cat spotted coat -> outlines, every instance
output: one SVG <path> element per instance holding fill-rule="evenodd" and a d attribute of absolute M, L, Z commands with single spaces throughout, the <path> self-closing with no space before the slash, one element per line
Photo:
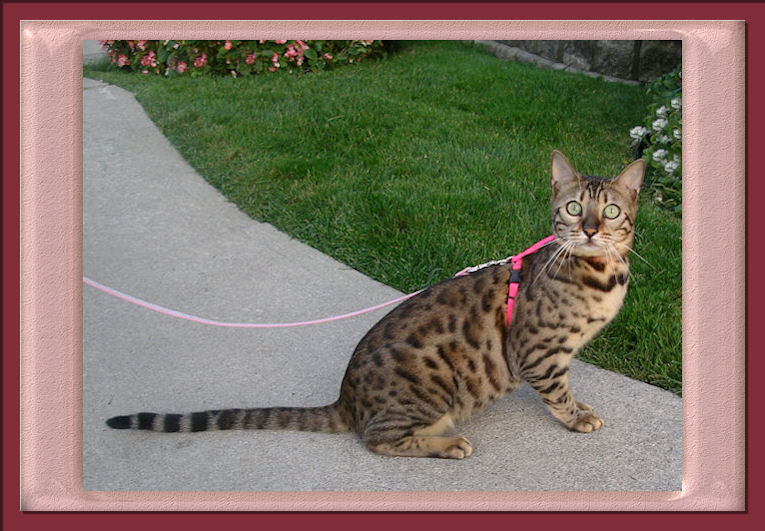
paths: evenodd
<path fill-rule="evenodd" d="M 142 413 L 113 417 L 106 422 L 112 428 L 180 432 L 237 429 L 288 429 L 325 432 L 356 431 L 369 449 L 384 455 L 462 459 L 474 451 L 468 440 L 456 432 L 456 424 L 526 381 L 536 390 L 552 414 L 571 431 L 592 432 L 604 425 L 591 406 L 575 400 L 568 385 L 571 358 L 618 313 L 627 290 L 629 275 L 628 255 L 633 243 L 637 201 L 646 166 L 641 159 L 630 164 L 612 180 L 580 175 L 561 152 L 553 151 L 551 159 L 551 210 L 554 241 L 524 259 L 512 320 L 508 327 L 505 316 L 511 264 L 495 265 L 435 284 L 396 307 L 369 330 L 356 347 L 343 379 L 338 400 L 324 407 L 277 407 L 215 410 L 183 414 Z"/>

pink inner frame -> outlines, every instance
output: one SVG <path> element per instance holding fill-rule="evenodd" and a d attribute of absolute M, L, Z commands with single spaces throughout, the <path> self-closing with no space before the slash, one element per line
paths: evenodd
<path fill-rule="evenodd" d="M 419 21 L 300 21 L 215 21 L 193 22 L 145 21 L 21 22 L 21 114 L 21 434 L 21 508 L 34 511 L 289 510 L 301 511 L 350 510 L 490 510 L 655 510 L 668 511 L 713 510 L 739 511 L 744 509 L 745 448 L 744 395 L 744 261 L 723 262 L 709 256 L 744 256 L 744 216 L 721 217 L 720 212 L 745 212 L 744 23 L 708 21 Z M 81 186 L 82 158 L 81 42 L 85 39 L 166 38 L 246 38 L 255 31 L 264 38 L 346 38 L 352 30 L 354 38 L 411 39 L 679 39 L 683 40 L 684 98 L 683 337 L 683 491 L 671 493 L 619 492 L 302 493 L 242 492 L 82 492 L 81 422 L 82 350 Z M 704 313 L 706 288 L 716 286 L 716 311 Z"/>

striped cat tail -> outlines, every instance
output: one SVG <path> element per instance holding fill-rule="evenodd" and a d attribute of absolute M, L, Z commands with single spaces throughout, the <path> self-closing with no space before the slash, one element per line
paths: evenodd
<path fill-rule="evenodd" d="M 252 430 L 259 429 L 308 431 L 334 433 L 349 431 L 350 427 L 343 419 L 338 402 L 327 406 L 302 408 L 298 407 L 283 407 L 213 410 L 182 414 L 153 413 L 145 412 L 129 415 L 111 417 L 105 423 L 113 429 L 133 429 L 163 432 L 195 432 L 237 429 Z"/>

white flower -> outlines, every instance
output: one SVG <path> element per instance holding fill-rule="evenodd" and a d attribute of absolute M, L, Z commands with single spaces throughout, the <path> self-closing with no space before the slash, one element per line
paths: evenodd
<path fill-rule="evenodd" d="M 673 161 L 668 161 L 664 164 L 664 168 L 665 172 L 672 174 L 679 166 L 679 162 L 676 160 L 671 160 Z"/>
<path fill-rule="evenodd" d="M 667 126 L 668 122 L 665 118 L 659 118 L 652 123 L 652 128 L 656 131 L 660 131 L 665 127 Z"/>
<path fill-rule="evenodd" d="M 663 149 L 659 149 L 654 152 L 652 156 L 655 161 L 661 161 L 667 155 L 667 151 Z"/>
<path fill-rule="evenodd" d="M 637 127 L 632 128 L 629 133 L 630 137 L 635 139 L 639 139 L 643 138 L 644 135 L 648 133 L 648 131 L 645 127 L 639 126 L 635 126 Z"/>
<path fill-rule="evenodd" d="M 659 142 L 664 144 L 669 143 L 671 139 L 668 136 L 664 135 L 660 135 L 658 139 Z"/>
<path fill-rule="evenodd" d="M 678 110 L 681 108 L 681 99 L 679 98 L 673 98 L 670 104 L 673 109 Z"/>
<path fill-rule="evenodd" d="M 662 106 L 657 109 L 656 111 L 656 115 L 662 117 L 667 115 L 668 109 L 667 107 L 662 105 Z"/>
<path fill-rule="evenodd" d="M 675 139 L 680 139 L 682 138 L 682 134 L 680 129 L 676 129 L 673 131 L 673 135 Z"/>

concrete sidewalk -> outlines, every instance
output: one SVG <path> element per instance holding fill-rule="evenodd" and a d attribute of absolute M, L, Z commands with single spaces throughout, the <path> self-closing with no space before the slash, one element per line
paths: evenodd
<path fill-rule="evenodd" d="M 580 362 L 573 364 L 571 376 L 576 398 L 592 404 L 607 424 L 594 434 L 571 433 L 559 425 L 528 385 L 496 402 L 460 428 L 476 448 L 473 456 L 462 461 L 382 457 L 369 452 L 354 433 L 332 434 L 269 431 L 166 434 L 110 430 L 103 422 L 110 416 L 141 411 L 180 412 L 229 407 L 323 405 L 336 400 L 345 367 L 357 342 L 385 310 L 326 325 L 276 330 L 225 329 L 196 324 L 153 313 L 84 285 L 84 490 L 269 491 L 448 491 L 581 490 L 657 491 L 681 489 L 681 400 L 671 393 Z M 127 91 L 92 80 L 84 80 L 84 274 L 93 280 L 160 305 L 217 320 L 245 322 L 297 321 L 344 313 L 392 299 L 400 294 L 266 225 L 249 219 L 207 184 L 177 153 Z"/>
<path fill-rule="evenodd" d="M 83 63 L 86 64 L 95 63 L 106 60 L 107 56 L 97 40 L 83 40 Z"/>

